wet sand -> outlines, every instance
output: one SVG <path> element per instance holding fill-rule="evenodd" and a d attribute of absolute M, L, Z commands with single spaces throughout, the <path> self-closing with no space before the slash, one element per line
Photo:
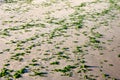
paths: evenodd
<path fill-rule="evenodd" d="M 120 31 L 120 9 L 118 0 L 111 2 L 108 0 L 83 0 L 85 1 L 79 0 L 50 0 L 44 1 L 46 0 L 34 0 L 30 3 L 25 3 L 24 1 L 20 1 L 12 3 L 4 3 L 0 4 L 0 71 L 0 80 L 5 80 L 9 79 L 16 80 L 120 80 L 120 52 L 119 54 L 120 48 L 120 39 L 119 35 Z M 1 75 L 4 71 L 6 68 L 8 74 Z M 26 70 L 22 73 L 18 72 L 23 68 Z M 17 79 L 15 73 L 21 74 Z M 14 70 L 11 72 L 8 70 Z"/>

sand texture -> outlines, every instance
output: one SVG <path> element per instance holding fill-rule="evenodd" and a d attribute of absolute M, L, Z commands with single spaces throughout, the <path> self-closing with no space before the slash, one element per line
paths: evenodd
<path fill-rule="evenodd" d="M 0 80 L 120 80 L 120 0 L 13 0 L 13 2 L 0 2 Z"/>

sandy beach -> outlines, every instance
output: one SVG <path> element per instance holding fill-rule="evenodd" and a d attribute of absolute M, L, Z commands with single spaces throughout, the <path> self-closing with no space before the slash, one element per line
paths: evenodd
<path fill-rule="evenodd" d="M 0 80 L 120 80 L 120 0 L 15 0 L 11 1 L 5 2 L 0 1 Z"/>

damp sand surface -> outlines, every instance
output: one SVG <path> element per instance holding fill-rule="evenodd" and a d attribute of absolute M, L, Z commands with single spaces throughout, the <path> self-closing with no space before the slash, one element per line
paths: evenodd
<path fill-rule="evenodd" d="M 114 0 L 116 1 L 110 0 L 70 0 L 33 0 L 32 2 L 22 1 L 16 1 L 9 3 L 0 3 L 0 80 L 115 80 L 120 80 L 120 67 L 119 69 L 120 63 L 120 35 L 119 37 L 120 31 L 120 4 L 119 0 Z"/>

